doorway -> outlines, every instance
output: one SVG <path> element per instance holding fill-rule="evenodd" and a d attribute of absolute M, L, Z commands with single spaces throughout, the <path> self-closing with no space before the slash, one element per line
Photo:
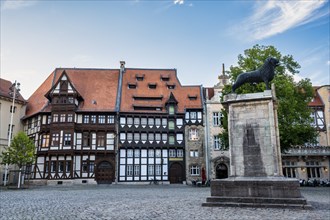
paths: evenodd
<path fill-rule="evenodd" d="M 173 184 L 178 183 L 182 184 L 183 180 L 183 169 L 181 164 L 177 163 L 173 163 L 170 167 L 169 174 L 170 183 Z"/>
<path fill-rule="evenodd" d="M 221 163 L 217 165 L 216 168 L 216 179 L 221 179 L 228 178 L 228 167 L 223 163 Z"/>
<path fill-rule="evenodd" d="M 106 161 L 103 161 L 99 163 L 97 167 L 96 174 L 95 178 L 98 184 L 110 184 L 113 182 L 114 178 L 114 171 L 113 167 L 110 162 Z"/>

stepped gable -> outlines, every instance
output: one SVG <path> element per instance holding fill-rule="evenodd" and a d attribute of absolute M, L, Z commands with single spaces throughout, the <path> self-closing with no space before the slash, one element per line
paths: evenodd
<path fill-rule="evenodd" d="M 167 112 L 166 107 L 166 102 L 170 99 L 171 92 L 178 103 L 177 108 L 177 113 L 184 113 L 186 108 L 202 108 L 201 90 L 201 86 L 182 86 L 177 77 L 176 69 L 136 69 L 126 68 L 123 76 L 121 102 L 120 111 L 123 112 L 138 112 L 136 111 L 159 113 L 163 113 Z"/>
<path fill-rule="evenodd" d="M 31 96 L 28 100 L 26 115 L 28 117 L 40 112 L 51 112 L 51 107 L 46 96 L 53 88 L 57 83 L 64 72 L 65 72 L 70 82 L 80 95 L 83 100 L 79 105 L 77 111 L 115 111 L 116 98 L 118 86 L 119 70 L 113 69 L 91 69 L 69 68 L 56 68 L 49 76 Z"/>
<path fill-rule="evenodd" d="M 7 80 L 3 79 L 0 78 L 0 96 L 4 98 L 7 98 L 12 99 L 12 96 L 10 95 L 11 91 L 10 88 L 13 84 L 13 83 Z M 15 100 L 18 101 L 23 102 L 25 103 L 26 101 L 19 92 L 18 95 Z"/>

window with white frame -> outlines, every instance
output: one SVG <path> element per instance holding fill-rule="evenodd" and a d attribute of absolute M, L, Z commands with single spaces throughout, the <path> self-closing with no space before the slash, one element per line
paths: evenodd
<path fill-rule="evenodd" d="M 190 119 L 192 120 L 196 120 L 197 118 L 197 113 L 195 112 L 190 112 Z"/>
<path fill-rule="evenodd" d="M 179 118 L 181 119 L 176 119 L 176 122 L 177 126 L 183 126 L 183 119 Z"/>
<path fill-rule="evenodd" d="M 174 130 L 175 128 L 175 124 L 173 120 L 169 120 L 168 123 L 168 129 L 170 130 Z"/>
<path fill-rule="evenodd" d="M 126 137 L 127 135 L 127 141 L 133 141 L 133 133 L 127 133 Z"/>
<path fill-rule="evenodd" d="M 127 176 L 133 176 L 133 165 L 127 165 Z"/>
<path fill-rule="evenodd" d="M 169 143 L 170 145 L 174 145 L 175 143 L 175 138 L 173 134 L 170 134 L 169 137 Z"/>
<path fill-rule="evenodd" d="M 162 118 L 162 124 L 165 128 L 167 125 L 167 118 Z"/>
<path fill-rule="evenodd" d="M 139 176 L 140 174 L 140 165 L 134 165 L 134 176 Z"/>
<path fill-rule="evenodd" d="M 160 118 L 156 118 L 155 120 L 155 124 L 156 126 L 160 126 L 161 124 L 161 119 Z"/>
<path fill-rule="evenodd" d="M 101 124 L 105 124 L 105 117 L 106 119 L 105 115 L 99 115 L 98 118 L 98 123 Z"/>
<path fill-rule="evenodd" d="M 59 146 L 59 134 L 58 133 L 54 133 L 53 135 L 52 133 L 52 140 L 51 145 L 54 146 Z"/>
<path fill-rule="evenodd" d="M 214 149 L 216 150 L 220 150 L 221 148 L 221 141 L 219 135 L 217 135 L 213 137 L 214 139 Z"/>
<path fill-rule="evenodd" d="M 59 118 L 58 114 L 53 114 L 53 122 L 58 122 L 58 116 Z"/>
<path fill-rule="evenodd" d="M 161 165 L 156 165 L 155 167 L 155 171 L 156 175 L 161 175 Z"/>
<path fill-rule="evenodd" d="M 134 133 L 134 141 L 140 141 L 140 134 L 138 133 Z"/>
<path fill-rule="evenodd" d="M 51 161 L 51 172 L 56 172 L 57 168 L 57 166 L 55 165 L 57 165 L 56 162 L 57 161 Z"/>
<path fill-rule="evenodd" d="M 154 142 L 154 133 L 148 133 L 148 140 L 152 142 L 153 140 Z"/>
<path fill-rule="evenodd" d="M 67 122 L 73 122 L 73 114 L 68 114 L 67 118 Z"/>
<path fill-rule="evenodd" d="M 147 133 L 141 133 L 141 140 L 143 141 L 147 141 Z"/>
<path fill-rule="evenodd" d="M 197 165 L 192 165 L 190 168 L 190 174 L 193 175 L 200 175 L 200 167 Z"/>
<path fill-rule="evenodd" d="M 133 118 L 132 117 L 128 117 L 127 120 L 127 125 L 133 125 Z"/>
<path fill-rule="evenodd" d="M 60 122 L 65 122 L 66 120 L 66 115 L 65 114 L 61 114 L 60 117 Z"/>
<path fill-rule="evenodd" d="M 91 123 L 95 124 L 96 122 L 96 115 L 91 115 L 90 120 Z"/>
<path fill-rule="evenodd" d="M 133 149 L 128 149 L 127 152 L 127 157 L 133 157 Z"/>
<path fill-rule="evenodd" d="M 297 176 L 297 165 L 295 161 L 282 161 L 283 174 L 285 177 L 292 178 L 296 178 Z"/>
<path fill-rule="evenodd" d="M 183 149 L 177 149 L 177 157 L 183 157 Z"/>
<path fill-rule="evenodd" d="M 148 125 L 151 127 L 155 126 L 154 125 L 154 118 L 148 118 Z"/>
<path fill-rule="evenodd" d="M 120 133 L 120 141 L 123 142 L 126 140 L 126 134 L 124 133 Z"/>
<path fill-rule="evenodd" d="M 107 118 L 107 123 L 110 124 L 114 124 L 114 115 L 108 115 Z"/>
<path fill-rule="evenodd" d="M 101 132 L 97 134 L 97 146 L 100 147 L 105 147 L 105 133 Z"/>
<path fill-rule="evenodd" d="M 41 147 L 46 148 L 49 146 L 50 136 L 49 134 L 46 134 L 42 135 L 42 142 Z"/>
<path fill-rule="evenodd" d="M 89 124 L 89 117 L 90 119 L 89 115 L 84 115 L 83 118 L 83 123 L 87 124 L 88 122 Z"/>
<path fill-rule="evenodd" d="M 155 156 L 157 157 L 161 157 L 161 151 L 162 150 L 158 149 L 156 150 L 155 151 Z"/>
<path fill-rule="evenodd" d="M 122 117 L 120 117 L 120 125 L 125 125 L 126 123 L 126 118 Z"/>
<path fill-rule="evenodd" d="M 162 141 L 167 142 L 167 133 L 162 133 Z"/>
<path fill-rule="evenodd" d="M 147 124 L 147 118 L 141 118 L 141 124 L 142 126 L 146 126 Z"/>
<path fill-rule="evenodd" d="M 149 149 L 148 152 L 148 156 L 150 157 L 154 157 L 154 150 L 153 149 Z"/>
<path fill-rule="evenodd" d="M 157 141 L 161 141 L 161 134 L 160 133 L 156 133 L 155 136 L 155 140 Z"/>
<path fill-rule="evenodd" d="M 181 133 L 177 133 L 176 136 L 176 138 L 179 143 L 183 141 L 183 134 Z"/>
<path fill-rule="evenodd" d="M 176 150 L 174 149 L 170 149 L 169 152 L 169 157 L 173 157 L 171 158 L 176 157 Z"/>
<path fill-rule="evenodd" d="M 66 133 L 65 135 L 64 133 L 64 146 L 71 146 L 71 134 L 70 133 Z"/>
<path fill-rule="evenodd" d="M 189 140 L 194 140 L 192 141 L 197 140 L 199 139 L 198 130 L 197 128 L 193 128 L 189 129 Z"/>
<path fill-rule="evenodd" d="M 154 165 L 148 165 L 148 175 L 150 176 L 154 175 Z"/>
<path fill-rule="evenodd" d="M 136 117 L 134 119 L 134 124 L 135 126 L 139 126 L 140 124 L 140 118 Z"/>
<path fill-rule="evenodd" d="M 221 126 L 222 124 L 223 116 L 221 112 L 213 112 L 213 126 Z"/>
<path fill-rule="evenodd" d="M 58 172 L 64 172 L 64 161 L 58 161 Z"/>
<path fill-rule="evenodd" d="M 174 115 L 175 113 L 175 109 L 174 105 L 170 105 L 169 108 L 169 115 Z"/>
<path fill-rule="evenodd" d="M 190 157 L 198 157 L 199 155 L 198 150 L 190 150 Z"/>
<path fill-rule="evenodd" d="M 319 161 L 308 161 L 306 162 L 307 174 L 308 178 L 320 178 L 321 176 L 321 172 L 322 174 L 321 170 L 322 166 L 321 166 Z"/>
<path fill-rule="evenodd" d="M 134 156 L 135 158 L 139 158 L 140 156 L 140 149 L 135 149 L 134 152 Z"/>

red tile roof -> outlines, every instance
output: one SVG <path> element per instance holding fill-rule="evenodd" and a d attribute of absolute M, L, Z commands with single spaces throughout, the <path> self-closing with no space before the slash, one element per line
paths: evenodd
<path fill-rule="evenodd" d="M 125 112 L 141 112 L 134 109 L 134 106 L 150 106 L 158 107 L 163 106 L 162 111 L 156 111 L 159 112 L 166 112 L 165 104 L 169 98 L 172 91 L 175 98 L 178 102 L 178 107 L 177 112 L 184 113 L 186 108 L 202 108 L 201 90 L 201 86 L 182 86 L 177 77 L 176 70 L 174 69 L 135 69 L 127 68 L 123 76 L 120 111 Z M 148 100 L 137 100 L 132 97 L 159 97 L 162 96 L 162 99 Z M 130 84 L 136 84 L 136 89 L 131 89 L 127 86 Z M 149 85 L 156 85 L 156 89 L 149 88 Z M 169 89 L 168 86 L 175 86 L 175 89 Z M 145 112 L 151 112 L 147 110 L 142 111 Z M 141 81 L 142 76 L 143 80 Z"/>
<path fill-rule="evenodd" d="M 59 68 L 53 71 L 48 77 L 32 95 L 28 100 L 26 115 L 28 117 L 40 112 L 47 112 L 51 111 L 51 107 L 48 102 L 48 100 L 45 96 L 56 83 L 64 71 L 66 72 L 69 79 L 72 84 L 84 100 L 78 107 L 78 111 L 115 111 L 117 91 L 118 87 L 119 69 L 101 69 Z"/>
<path fill-rule="evenodd" d="M 10 89 L 13 84 L 13 83 L 7 80 L 3 79 L 0 78 L 0 96 L 6 98 L 12 99 L 12 91 Z M 17 97 L 16 95 L 16 100 L 22 102 L 24 102 L 25 103 L 26 101 L 18 91 Z"/>
<path fill-rule="evenodd" d="M 317 107 L 324 106 L 324 103 L 323 103 L 319 94 L 318 91 L 317 91 L 319 87 L 313 87 L 315 92 L 313 100 L 307 105 L 310 107 Z"/>

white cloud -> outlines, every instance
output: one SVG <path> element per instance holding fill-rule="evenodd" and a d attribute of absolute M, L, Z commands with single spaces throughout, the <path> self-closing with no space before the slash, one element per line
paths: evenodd
<path fill-rule="evenodd" d="M 180 5 L 184 4 L 184 0 L 174 0 L 174 4 L 179 4 Z"/>
<path fill-rule="evenodd" d="M 268 37 L 273 36 L 286 31 L 292 28 L 309 23 L 318 19 L 325 16 L 329 16 L 329 11 L 321 9 L 327 2 L 326 0 L 312 1 L 277 1 L 269 0 L 267 1 L 262 1 L 256 2 L 254 9 L 249 17 L 243 22 L 234 28 L 233 31 L 235 33 L 242 33 L 242 29 L 245 33 L 246 31 L 246 36 L 251 36 L 252 40 L 260 40 Z"/>
<path fill-rule="evenodd" d="M 1 9 L 4 10 L 13 10 L 17 9 L 31 6 L 36 4 L 37 2 L 38 1 L 30 0 L 4 0 L 6 1 L 2 1 L 1 5 Z"/>
<path fill-rule="evenodd" d="M 330 65 L 330 60 L 328 60 L 327 63 L 327 65 Z"/>

